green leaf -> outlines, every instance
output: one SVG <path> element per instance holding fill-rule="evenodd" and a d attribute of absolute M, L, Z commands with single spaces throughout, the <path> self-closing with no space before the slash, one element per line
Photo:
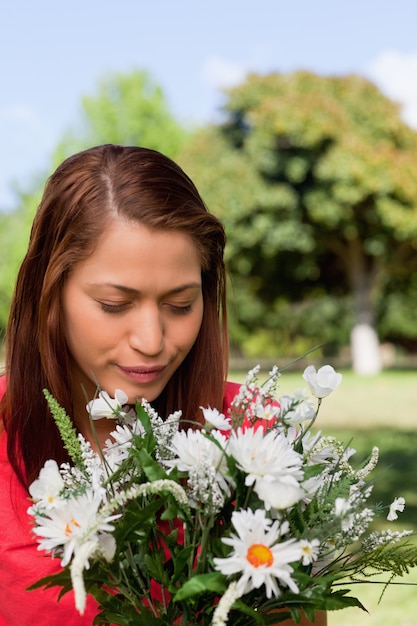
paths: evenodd
<path fill-rule="evenodd" d="M 366 612 L 368 611 L 364 606 L 359 600 L 360 599 L 350 596 L 345 595 L 351 591 L 347 589 L 342 589 L 332 593 L 325 598 L 325 610 L 330 611 L 339 610 L 350 607 L 356 607 L 360 608 Z"/>
<path fill-rule="evenodd" d="M 219 594 L 223 594 L 227 587 L 224 576 L 218 572 L 213 572 L 194 576 L 183 584 L 183 586 L 178 590 L 173 599 L 176 602 L 186 600 L 200 595 L 209 591 Z"/>
<path fill-rule="evenodd" d="M 142 405 L 138 401 L 136 404 L 135 411 L 136 409 L 136 414 L 139 420 L 144 428 L 146 433 L 153 433 L 151 421 L 150 417 L 148 413 Z"/>
<path fill-rule="evenodd" d="M 144 448 L 140 449 L 142 450 L 138 450 L 138 456 L 140 460 L 141 466 L 143 470 L 149 481 L 153 481 L 167 478 L 167 473 L 163 468 L 157 461 L 152 458 L 151 454 Z"/>

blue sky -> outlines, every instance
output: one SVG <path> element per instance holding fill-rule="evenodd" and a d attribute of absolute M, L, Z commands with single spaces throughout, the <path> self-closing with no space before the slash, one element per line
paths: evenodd
<path fill-rule="evenodd" d="M 417 2 L 413 0 L 290 0 L 76 0 L 61 2 L 55 0 L 0 0 L 0 210 L 14 208 L 13 185 L 29 186 L 35 176 L 44 174 L 49 165 L 49 155 L 65 130 L 77 123 L 82 95 L 95 93 L 99 80 L 110 72 L 127 73 L 135 69 L 145 69 L 162 88 L 174 114 L 185 123 L 214 119 L 222 100 L 220 88 L 241 81 L 248 71 L 267 72 L 271 71 L 288 72 L 300 69 L 307 69 L 320 74 L 340 74 L 357 73 L 373 79 L 389 97 L 403 103 L 405 119 L 417 128 Z"/>

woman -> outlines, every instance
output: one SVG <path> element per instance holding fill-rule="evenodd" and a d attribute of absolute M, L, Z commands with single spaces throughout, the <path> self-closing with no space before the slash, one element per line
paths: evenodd
<path fill-rule="evenodd" d="M 108 145 L 89 149 L 66 160 L 49 179 L 32 228 L 28 251 L 19 272 L 6 339 L 6 378 L 0 383 L 4 393 L 0 407 L 5 432 L 0 441 L 0 515 L 6 531 L 1 546 L 0 601 L 0 626 L 91 624 L 98 609 L 92 600 L 82 618 L 75 610 L 72 595 L 67 593 L 57 606 L 57 590 L 25 592 L 30 583 L 59 569 L 59 562 L 37 553 L 27 518 L 27 486 L 35 479 L 46 459 L 67 460 L 56 426 L 46 407 L 42 390 L 47 388 L 72 417 L 76 428 L 95 446 L 85 405 L 99 386 L 114 396 L 115 388 L 123 388 L 132 404 L 140 396 L 152 403 L 162 416 L 180 408 L 185 419 L 200 420 L 200 405 L 221 408 L 233 397 L 233 388 L 225 384 L 228 355 L 225 300 L 224 231 L 220 222 L 208 212 L 191 179 L 171 160 L 152 150 Z M 99 443 L 105 442 L 114 426 L 108 420 L 97 421 Z"/>

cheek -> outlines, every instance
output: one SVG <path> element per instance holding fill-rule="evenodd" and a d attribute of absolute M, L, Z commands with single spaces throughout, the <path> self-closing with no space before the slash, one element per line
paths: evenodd
<path fill-rule="evenodd" d="M 197 339 L 201 326 L 203 314 L 203 309 L 201 305 L 189 316 L 185 316 L 181 321 L 181 323 L 177 323 L 172 326 L 170 332 L 170 343 L 183 353 L 188 353 Z"/>
<path fill-rule="evenodd" d="M 64 304 L 64 326 L 66 339 L 69 349 L 74 356 L 80 353 L 86 353 L 95 346 L 106 338 L 106 333 L 97 315 L 94 315 L 90 307 L 83 305 L 83 299 L 79 297 L 76 307 L 75 305 L 76 299 L 72 299 Z"/>

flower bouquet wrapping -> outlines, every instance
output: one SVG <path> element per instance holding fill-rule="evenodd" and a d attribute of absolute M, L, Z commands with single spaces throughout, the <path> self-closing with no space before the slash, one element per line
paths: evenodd
<path fill-rule="evenodd" d="M 384 513 L 383 505 L 371 505 L 372 481 L 369 476 L 379 460 L 376 447 L 357 468 L 350 462 L 355 450 L 312 429 L 322 399 L 337 388 L 342 378 L 329 365 L 317 370 L 309 365 L 303 376 L 318 404 L 305 389 L 278 398 L 279 369 L 274 367 L 264 385 L 258 384 L 259 367 L 249 373 L 226 416 L 211 408 L 203 408 L 205 424 L 179 428 L 180 412 L 163 420 L 145 400 L 133 409 L 124 405 L 128 397 L 118 389 L 114 399 L 102 391 L 87 406 L 92 420 L 102 418 L 115 419 L 115 429 L 100 455 L 75 431 L 69 418 L 46 391 L 47 399 L 73 463 L 59 466 L 52 460 L 47 461 L 38 478 L 30 487 L 31 507 L 39 548 L 62 560 L 62 571 L 33 585 L 60 586 L 63 593 L 74 588 L 77 609 L 83 614 L 87 594 L 92 594 L 100 605 L 95 624 L 170 625 L 276 624 L 290 617 L 298 623 L 303 611 L 312 622 L 316 611 L 364 606 L 350 593 L 349 584 L 367 581 L 370 576 L 387 572 L 387 583 L 417 565 L 417 547 L 410 540 L 408 531 L 371 531 L 370 525 L 376 515 Z M 395 519 L 405 502 L 398 497 L 387 509 L 389 519 Z"/>

